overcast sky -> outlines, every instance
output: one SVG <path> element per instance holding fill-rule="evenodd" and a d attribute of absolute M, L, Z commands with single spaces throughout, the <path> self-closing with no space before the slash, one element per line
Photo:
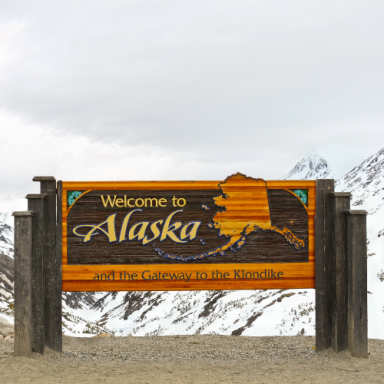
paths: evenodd
<path fill-rule="evenodd" d="M 0 178 L 0 210 L 26 210 L 25 193 L 37 192 L 37 185 L 30 180 L 36 175 L 51 175 L 64 180 L 116 180 L 209 179 L 220 180 L 237 171 L 256 177 L 271 179 L 284 175 L 305 155 L 314 151 L 326 158 L 337 175 L 341 176 L 384 146 L 384 1 L 233 0 L 105 1 L 39 1 L 0 0 Z"/>

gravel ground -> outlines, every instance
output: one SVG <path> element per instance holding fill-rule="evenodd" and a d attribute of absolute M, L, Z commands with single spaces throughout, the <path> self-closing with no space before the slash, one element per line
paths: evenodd
<path fill-rule="evenodd" d="M 315 337 L 254 337 L 210 336 L 199 336 L 122 337 L 106 337 L 80 338 L 64 337 L 64 352 L 61 354 L 48 350 L 44 357 L 34 353 L 32 359 L 13 357 L 13 340 L 0 340 L 0 383 L 7 383 L 122 383 L 136 382 L 141 383 L 242 383 L 247 382 L 270 383 L 299 383 L 304 382 L 318 383 L 327 381 L 331 383 L 384 383 L 384 340 L 369 340 L 370 355 L 368 359 L 353 358 L 348 351 L 337 354 L 330 350 L 319 352 L 314 351 Z"/>

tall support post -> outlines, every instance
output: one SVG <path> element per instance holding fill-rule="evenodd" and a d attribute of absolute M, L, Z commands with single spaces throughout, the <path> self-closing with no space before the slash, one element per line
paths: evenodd
<path fill-rule="evenodd" d="M 32 230 L 32 347 L 33 351 L 44 354 L 45 350 L 45 327 L 46 323 L 45 318 L 45 295 L 44 272 L 44 240 L 45 218 L 45 214 L 44 199 L 46 198 L 46 194 L 29 194 L 25 197 L 28 199 L 28 210 L 34 212 Z"/>
<path fill-rule="evenodd" d="M 46 320 L 45 335 L 45 342 L 48 347 L 56 351 L 62 352 L 62 330 L 61 297 L 61 253 L 59 256 L 56 251 L 56 178 L 49 176 L 36 176 L 32 180 L 40 182 L 41 193 L 46 193 L 47 195 L 45 202 L 45 215 L 46 219 L 45 224 L 44 261 L 45 295 L 45 316 Z"/>
<path fill-rule="evenodd" d="M 57 185 L 57 205 L 56 203 L 57 211 L 56 240 L 56 271 L 57 279 L 55 295 L 56 298 L 55 303 L 56 325 L 55 344 L 55 351 L 62 351 L 62 316 L 61 318 L 62 310 L 62 181 L 59 181 Z"/>
<path fill-rule="evenodd" d="M 334 271 L 334 288 L 335 295 L 333 296 L 332 337 L 332 344 L 333 348 L 336 352 L 340 352 L 348 348 L 348 289 L 347 285 L 348 277 L 347 249 L 346 240 L 347 231 L 346 230 L 346 220 L 344 211 L 350 210 L 350 204 L 351 194 L 344 192 L 330 193 L 331 200 L 332 220 L 332 267 Z"/>
<path fill-rule="evenodd" d="M 353 356 L 366 358 L 368 355 L 368 335 L 367 312 L 367 254 L 366 211 L 358 210 L 350 210 L 346 212 L 347 230 L 347 246 L 348 268 L 348 346 Z"/>
<path fill-rule="evenodd" d="M 14 291 L 15 295 L 14 299 L 15 321 L 14 356 L 19 356 L 32 357 L 32 300 L 31 296 L 32 288 L 32 220 L 33 212 L 24 211 L 26 212 L 14 212 L 13 215 L 15 217 L 14 232 L 14 263 L 15 269 L 14 274 Z"/>
<path fill-rule="evenodd" d="M 332 347 L 332 298 L 334 294 L 333 275 L 331 248 L 331 227 L 332 223 L 331 206 L 331 199 L 330 194 L 334 192 L 334 179 L 322 179 L 316 181 L 316 204 L 315 227 L 315 261 L 316 315 L 316 350 L 319 351 Z"/>

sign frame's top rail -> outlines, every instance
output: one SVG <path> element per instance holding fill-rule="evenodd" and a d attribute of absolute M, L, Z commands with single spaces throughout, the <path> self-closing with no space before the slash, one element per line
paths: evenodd
<path fill-rule="evenodd" d="M 97 189 L 101 190 L 112 189 L 155 189 L 159 190 L 164 189 L 220 189 L 219 184 L 223 182 L 221 179 L 216 181 L 85 181 L 81 182 L 77 181 L 62 181 L 63 189 Z M 303 188 L 316 188 L 316 180 L 266 180 L 267 186 L 269 189 L 280 188 L 287 188 L 287 189 L 300 187 Z M 239 181 L 239 187 L 241 184 Z"/>

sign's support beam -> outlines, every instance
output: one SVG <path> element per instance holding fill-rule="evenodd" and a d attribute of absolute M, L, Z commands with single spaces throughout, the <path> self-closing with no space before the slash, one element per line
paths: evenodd
<path fill-rule="evenodd" d="M 14 343 L 14 356 L 32 357 L 32 299 L 31 295 L 32 289 L 32 220 L 33 212 L 25 211 L 23 212 L 14 212 L 13 215 L 15 219 L 14 230 L 14 266 L 15 270 L 14 283 L 15 334 Z"/>
<path fill-rule="evenodd" d="M 347 230 L 347 246 L 348 268 L 348 346 L 353 356 L 358 357 L 368 357 L 368 335 L 367 312 L 367 254 L 366 211 L 358 210 L 351 210 L 346 212 Z"/>
<path fill-rule="evenodd" d="M 334 280 L 332 310 L 333 314 L 332 319 L 332 344 L 333 348 L 336 352 L 340 352 L 348 348 L 348 324 L 347 320 L 348 312 L 348 265 L 347 260 L 346 237 L 347 233 L 346 228 L 346 221 L 344 211 L 350 210 L 350 205 L 351 193 L 343 192 L 330 193 L 331 200 L 332 220 L 332 268 L 334 272 Z"/>
<path fill-rule="evenodd" d="M 330 194 L 334 192 L 334 179 L 322 179 L 316 181 L 316 205 L 315 228 L 315 286 L 316 308 L 316 350 L 319 351 L 332 347 L 332 298 L 334 295 L 334 283 L 332 264 L 331 244 L 332 234 L 331 230 L 332 226 L 331 203 L 331 199 Z"/>
<path fill-rule="evenodd" d="M 41 193 L 45 193 L 47 196 L 45 202 L 45 229 L 44 252 L 44 271 L 45 293 L 45 340 L 46 346 L 58 352 L 62 352 L 62 329 L 61 278 L 61 253 L 57 255 L 56 246 L 56 215 L 57 211 L 56 206 L 56 178 L 49 176 L 37 176 L 32 180 L 40 182 Z"/>
<path fill-rule="evenodd" d="M 28 211 L 34 211 L 32 231 L 32 316 L 32 347 L 33 351 L 42 354 L 45 352 L 45 329 L 46 325 L 45 312 L 45 293 L 44 270 L 44 257 L 45 213 L 45 202 L 46 194 L 30 194 L 25 197 L 28 199 Z"/>
<path fill-rule="evenodd" d="M 54 329 L 55 335 L 53 335 L 55 342 L 55 350 L 61 352 L 62 350 L 62 182 L 58 181 L 57 185 L 56 206 L 57 211 L 56 238 L 56 272 L 57 280 L 55 285 L 56 289 L 55 294 L 56 299 L 54 303 L 55 303 L 55 311 L 56 325 L 57 329 Z"/>

